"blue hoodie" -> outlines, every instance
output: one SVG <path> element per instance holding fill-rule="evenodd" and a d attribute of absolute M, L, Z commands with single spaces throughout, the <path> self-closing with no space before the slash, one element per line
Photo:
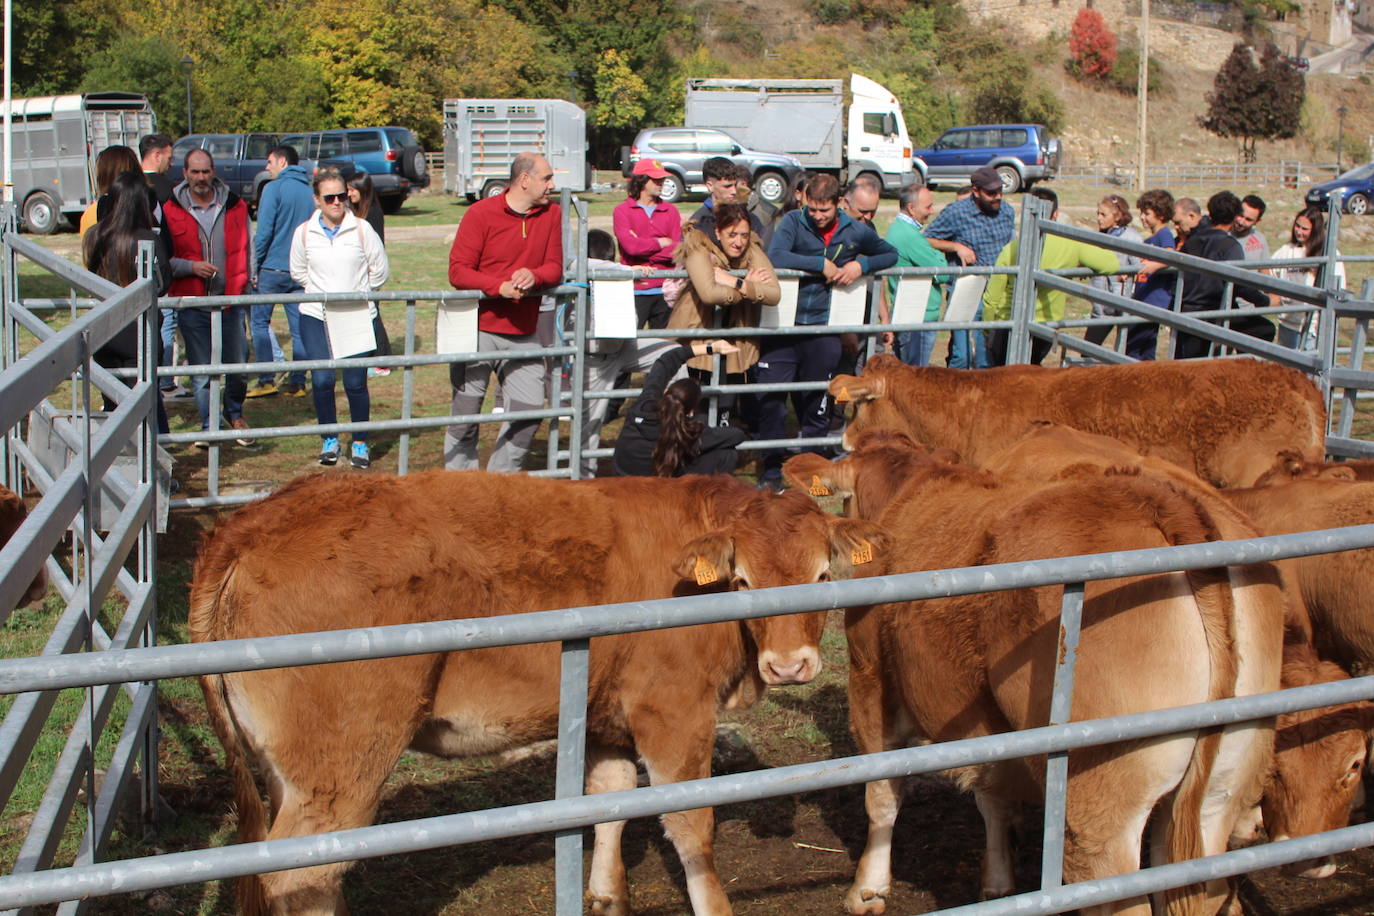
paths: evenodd
<path fill-rule="evenodd" d="M 812 276 L 804 277 L 799 282 L 795 324 L 800 325 L 819 325 L 828 323 L 830 307 L 830 287 L 820 273 L 827 258 L 840 267 L 857 259 L 864 275 L 894 266 L 898 258 L 897 250 L 881 238 L 871 226 L 854 220 L 842 211 L 837 213 L 838 224 L 828 246 L 824 241 L 821 234 L 804 210 L 798 209 L 785 214 L 776 227 L 768 251 L 769 259 L 775 267 L 817 272 Z"/>
<path fill-rule="evenodd" d="M 254 242 L 255 262 L 259 270 L 266 268 L 289 272 L 289 256 L 294 230 L 302 223 L 309 219 L 316 209 L 310 179 L 302 165 L 291 165 L 283 169 L 275 179 L 263 185 L 258 207 L 257 226 Z"/>

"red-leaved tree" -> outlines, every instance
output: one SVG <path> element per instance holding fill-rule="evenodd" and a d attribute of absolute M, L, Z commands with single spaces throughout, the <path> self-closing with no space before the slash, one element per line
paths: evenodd
<path fill-rule="evenodd" d="M 1079 10 L 1074 20 L 1069 37 L 1070 69 L 1077 75 L 1085 78 L 1104 79 L 1110 74 L 1117 58 L 1117 38 L 1109 29 L 1101 14 L 1094 9 L 1084 8 Z"/>

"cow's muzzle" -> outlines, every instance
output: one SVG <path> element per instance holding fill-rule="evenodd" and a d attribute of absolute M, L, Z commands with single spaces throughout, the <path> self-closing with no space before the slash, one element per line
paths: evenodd
<path fill-rule="evenodd" d="M 808 648 L 787 653 L 765 652 L 759 657 L 759 672 L 765 683 L 771 686 L 782 686 L 808 683 L 819 674 L 821 666 L 820 654 L 814 649 Z"/>

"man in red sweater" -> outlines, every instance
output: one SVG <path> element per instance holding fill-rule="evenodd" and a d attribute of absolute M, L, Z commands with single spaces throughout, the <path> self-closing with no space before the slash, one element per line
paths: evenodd
<path fill-rule="evenodd" d="M 497 375 L 505 408 L 510 411 L 540 410 L 544 405 L 546 370 L 542 359 L 507 359 L 502 353 L 541 347 L 536 333 L 541 296 L 536 291 L 559 284 L 562 278 L 561 208 L 549 201 L 554 185 L 553 170 L 543 155 L 522 152 L 513 161 L 507 193 L 472 204 L 461 221 L 450 254 L 449 280 L 456 289 L 482 291 L 478 314 L 478 351 L 491 356 L 472 363 L 450 365 L 453 415 L 478 414 L 492 373 Z M 487 470 L 497 472 L 520 472 L 541 420 L 503 422 Z M 446 428 L 444 466 L 452 471 L 478 468 L 478 423 L 461 423 Z"/>

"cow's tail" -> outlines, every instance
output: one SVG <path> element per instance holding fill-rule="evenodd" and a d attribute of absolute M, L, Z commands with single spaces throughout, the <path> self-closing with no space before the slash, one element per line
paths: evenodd
<path fill-rule="evenodd" d="M 240 842 L 254 842 L 267 839 L 268 813 L 251 770 L 248 751 L 230 706 L 225 678 L 222 674 L 201 675 L 200 681 L 210 722 L 224 750 L 226 766 L 233 780 Z M 193 642 L 207 642 L 227 638 L 227 615 L 232 613 L 232 580 L 237 563 L 216 550 L 213 539 L 202 552 L 198 562 L 190 597 L 189 624 Z M 269 909 L 263 885 L 258 875 L 247 875 L 236 879 L 236 895 L 240 912 L 246 916 L 267 916 Z"/>
<path fill-rule="evenodd" d="M 1188 570 L 1186 574 L 1200 616 L 1206 642 L 1210 674 L 1207 700 L 1216 700 L 1234 696 L 1238 672 L 1235 644 L 1235 622 L 1236 606 L 1228 568 Z M 1178 862 L 1205 856 L 1202 815 L 1223 738 L 1220 727 L 1201 730 L 1182 780 L 1170 798 L 1166 834 L 1167 861 Z M 1208 512 L 1190 495 L 1172 486 L 1171 489 L 1192 509 L 1177 516 L 1174 524 L 1169 517 L 1161 518 L 1160 530 L 1172 545 L 1225 539 Z M 1206 892 L 1203 885 L 1196 884 L 1170 889 L 1165 894 L 1167 916 L 1192 916 L 1205 912 Z"/>

